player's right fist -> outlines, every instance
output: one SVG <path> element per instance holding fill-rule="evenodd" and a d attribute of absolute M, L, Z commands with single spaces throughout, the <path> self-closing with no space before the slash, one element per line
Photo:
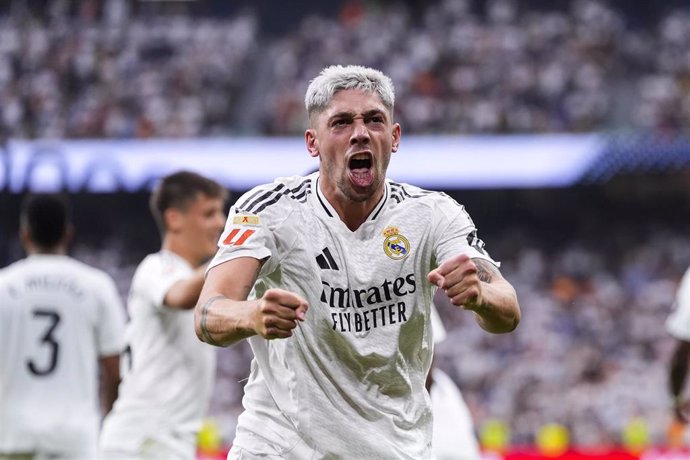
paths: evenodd
<path fill-rule="evenodd" d="M 256 310 L 254 316 L 254 328 L 257 334 L 267 339 L 286 338 L 292 336 L 292 330 L 297 326 L 297 321 L 303 321 L 308 307 L 306 300 L 294 293 L 280 289 L 269 289 L 258 301 Z"/>

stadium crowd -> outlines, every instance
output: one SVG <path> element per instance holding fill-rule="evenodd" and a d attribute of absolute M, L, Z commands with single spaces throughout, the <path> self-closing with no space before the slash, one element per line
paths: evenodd
<path fill-rule="evenodd" d="M 89 19 L 91 13 L 83 12 L 78 19 L 56 12 L 44 21 L 29 17 L 0 16 L 0 133 L 16 138 L 119 138 L 186 137 L 227 134 L 238 111 L 237 105 L 247 77 L 243 71 L 248 57 L 256 45 L 256 22 L 250 13 L 227 19 L 198 18 L 182 15 L 171 17 L 128 17 L 124 2 L 111 2 L 102 17 Z"/>
<path fill-rule="evenodd" d="M 136 14 L 127 0 L 110 0 L 106 2 L 83 2 L 87 6 L 67 15 L 63 2 L 53 1 L 40 18 L 27 14 L 0 14 L 0 132 L 13 137 L 46 138 L 78 138 L 185 137 L 236 134 L 300 134 L 304 125 L 302 97 L 308 77 L 330 63 L 356 63 L 380 68 L 394 78 L 398 94 L 397 114 L 407 133 L 531 133 L 633 128 L 672 130 L 687 126 L 690 110 L 688 42 L 690 34 L 690 12 L 670 1 L 658 16 L 642 19 L 603 0 L 569 1 L 538 8 L 532 2 L 440 0 L 421 7 L 414 2 L 375 2 L 348 1 L 330 16 L 307 15 L 284 34 L 271 34 L 251 10 L 224 17 L 207 18 L 181 14 L 153 15 Z"/>
<path fill-rule="evenodd" d="M 588 242 L 575 239 L 564 242 L 560 251 L 546 251 L 537 241 L 521 238 L 513 241 L 513 250 L 505 253 L 503 271 L 516 287 L 526 314 L 520 328 L 513 336 L 484 337 L 469 318 L 444 309 L 442 313 L 450 331 L 448 340 L 440 346 L 441 363 L 459 383 L 479 425 L 492 417 L 506 421 L 512 432 L 512 443 L 519 445 L 531 444 L 538 429 L 548 423 L 560 423 L 570 430 L 571 440 L 575 445 L 593 447 L 619 444 L 625 426 L 635 417 L 642 417 L 649 427 L 651 440 L 662 445 L 669 418 L 667 365 L 672 343 L 663 325 L 670 310 L 678 282 L 690 257 L 690 240 L 679 234 L 667 233 L 659 227 L 657 234 L 628 245 L 616 246 L 612 238 L 598 238 Z M 624 229 L 615 229 L 616 236 L 631 237 Z"/>

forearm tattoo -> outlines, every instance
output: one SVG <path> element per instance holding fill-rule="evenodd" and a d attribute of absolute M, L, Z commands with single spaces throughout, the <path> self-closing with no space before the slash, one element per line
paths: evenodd
<path fill-rule="evenodd" d="M 208 311 L 214 302 L 220 299 L 226 299 L 226 296 L 219 295 L 211 298 L 204 304 L 201 310 L 200 324 L 200 328 L 206 342 L 212 345 L 217 346 L 222 346 L 214 340 L 212 336 L 207 327 L 207 323 Z"/>
<path fill-rule="evenodd" d="M 477 275 L 480 281 L 490 284 L 494 278 L 500 278 L 501 275 L 497 268 L 491 263 L 483 259 L 475 258 L 474 257 L 473 261 L 478 268 Z"/>

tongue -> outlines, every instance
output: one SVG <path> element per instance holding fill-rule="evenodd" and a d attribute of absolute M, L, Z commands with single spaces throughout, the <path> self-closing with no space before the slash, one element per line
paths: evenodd
<path fill-rule="evenodd" d="M 371 170 L 367 168 L 360 168 L 351 170 L 351 178 L 353 183 L 357 186 L 362 187 L 366 187 L 370 186 L 373 182 L 373 175 Z"/>

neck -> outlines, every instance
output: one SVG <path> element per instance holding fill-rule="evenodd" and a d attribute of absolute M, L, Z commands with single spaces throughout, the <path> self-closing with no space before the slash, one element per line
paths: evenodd
<path fill-rule="evenodd" d="M 30 248 L 27 248 L 26 252 L 30 255 L 66 255 L 67 252 L 66 248 L 54 247 L 56 248 L 45 248 L 34 247 Z"/>
<path fill-rule="evenodd" d="M 333 207 L 344 224 L 352 231 L 356 231 L 366 220 L 382 197 L 384 192 L 383 187 L 380 187 L 372 196 L 363 201 L 354 201 L 339 192 L 322 190 L 325 196 Z"/>

